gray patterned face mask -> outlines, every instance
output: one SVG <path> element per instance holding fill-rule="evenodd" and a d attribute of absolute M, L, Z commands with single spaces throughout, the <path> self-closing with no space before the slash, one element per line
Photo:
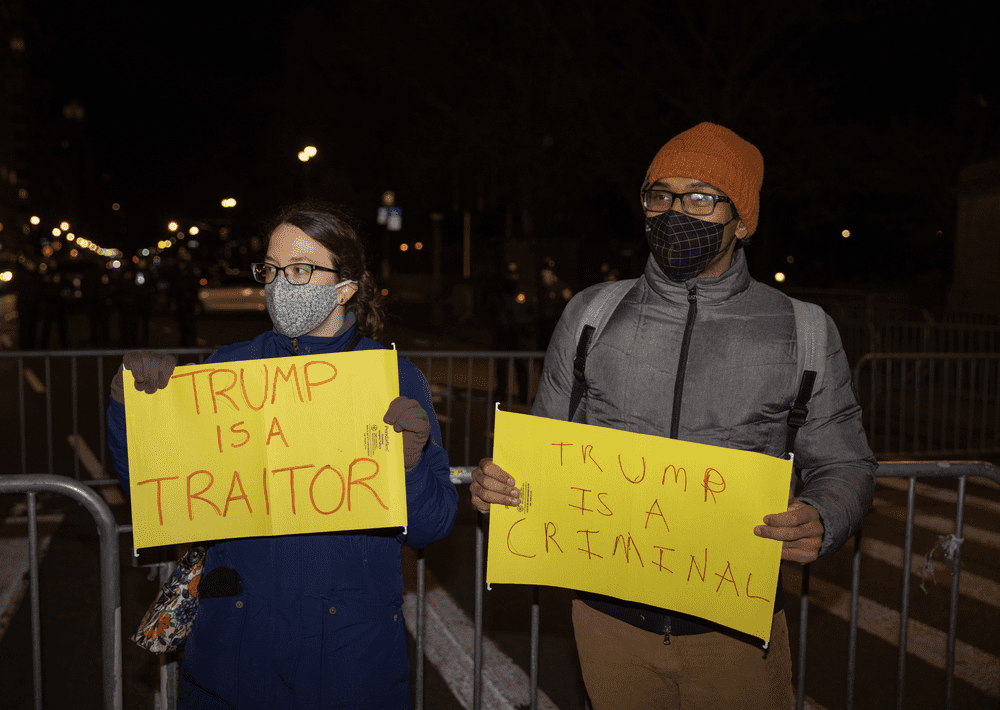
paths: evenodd
<path fill-rule="evenodd" d="M 307 334 L 321 325 L 329 316 L 337 306 L 338 288 L 356 282 L 355 280 L 345 280 L 333 285 L 307 284 L 292 284 L 285 278 L 283 273 L 278 273 L 271 283 L 265 285 L 265 292 L 267 308 L 276 331 L 288 337 L 293 338 Z"/>

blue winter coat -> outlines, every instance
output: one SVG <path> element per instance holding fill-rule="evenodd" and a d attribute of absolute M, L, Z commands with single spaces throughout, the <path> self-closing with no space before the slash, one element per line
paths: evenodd
<path fill-rule="evenodd" d="M 201 583 L 203 591 L 211 578 L 214 592 L 234 595 L 200 599 L 195 624 L 185 646 L 181 673 L 180 706 L 186 708 L 295 709 L 344 708 L 409 708 L 411 703 L 408 648 L 402 611 L 403 591 L 401 544 L 419 548 L 449 534 L 457 511 L 457 499 L 426 379 L 412 363 L 399 359 L 400 394 L 420 402 L 431 420 L 431 436 L 418 465 L 406 473 L 407 531 L 392 529 L 240 539 L 220 542 L 209 549 Z M 272 331 L 252 340 L 218 349 L 207 362 L 223 362 L 343 351 L 356 330 L 353 326 L 334 338 L 299 337 L 296 352 L 290 339 Z M 111 456 L 122 484 L 128 492 L 128 467 L 124 405 L 112 401 L 107 414 Z M 355 349 L 382 349 L 379 343 L 363 337 Z"/>

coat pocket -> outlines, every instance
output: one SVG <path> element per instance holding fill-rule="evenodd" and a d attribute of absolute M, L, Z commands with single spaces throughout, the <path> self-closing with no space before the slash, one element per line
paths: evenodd
<path fill-rule="evenodd" d="M 321 660 L 322 706 L 327 708 L 334 702 L 349 705 L 373 704 L 386 707 L 409 706 L 409 661 L 405 625 L 401 608 L 391 605 L 374 603 L 365 599 L 339 596 L 327 599 L 327 608 L 324 613 Z"/>

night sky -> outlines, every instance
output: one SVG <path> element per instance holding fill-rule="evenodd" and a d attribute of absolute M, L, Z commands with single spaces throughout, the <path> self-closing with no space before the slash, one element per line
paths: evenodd
<path fill-rule="evenodd" d="M 995 47 L 987 19 L 966 7 L 946 8 L 929 1 L 851 4 L 826 2 L 750 3 L 517 2 L 482 8 L 459 2 L 289 2 L 260 11 L 247 5 L 27 2 L 24 6 L 35 144 L 65 138 L 61 107 L 76 100 L 87 112 L 72 139 L 79 153 L 70 178 L 73 208 L 104 244 L 129 251 L 160 238 L 167 220 L 234 218 L 242 237 L 255 233 L 281 205 L 308 195 L 346 205 L 370 232 L 379 194 L 395 189 L 409 230 L 427 230 L 431 211 L 441 212 L 453 236 L 463 210 L 471 210 L 477 235 L 495 245 L 506 235 L 527 239 L 569 238 L 597 252 L 643 241 L 637 194 L 647 164 L 662 142 L 703 119 L 724 124 L 758 145 L 766 162 L 760 226 L 750 251 L 752 267 L 762 271 L 797 255 L 790 276 L 804 286 L 868 281 L 905 282 L 917 272 L 945 272 L 951 256 L 958 177 L 961 166 L 1000 155 Z M 295 154 L 310 143 L 320 152 L 306 167 Z M 229 216 L 218 205 L 223 197 L 236 197 L 240 206 Z M 67 199 L 62 191 L 46 196 L 55 203 Z M 849 245 L 838 235 L 852 229 Z"/>

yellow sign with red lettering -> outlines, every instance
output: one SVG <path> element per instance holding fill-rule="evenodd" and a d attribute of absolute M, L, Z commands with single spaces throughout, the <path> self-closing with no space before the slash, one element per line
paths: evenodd
<path fill-rule="evenodd" d="M 793 463 L 761 454 L 500 411 L 496 413 L 494 462 L 514 477 L 522 501 L 516 508 L 497 505 L 491 507 L 487 582 L 495 583 L 541 584 L 598 593 L 701 617 L 768 641 L 780 563 L 781 543 L 753 535 L 765 515 L 786 511 Z"/>
<path fill-rule="evenodd" d="M 136 391 L 131 373 L 125 370 L 125 396 L 134 544 L 137 548 L 192 541 L 403 526 L 407 525 L 402 437 L 382 421 L 386 410 L 399 391 L 396 351 L 370 350 L 332 354 L 182 366 L 175 369 L 166 387 L 152 394 Z"/>

